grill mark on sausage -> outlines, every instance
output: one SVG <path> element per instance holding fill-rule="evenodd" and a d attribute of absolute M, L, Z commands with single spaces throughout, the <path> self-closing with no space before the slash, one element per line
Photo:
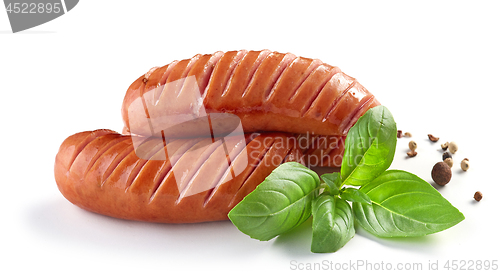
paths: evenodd
<path fill-rule="evenodd" d="M 290 65 L 293 61 L 297 59 L 297 58 L 294 54 L 288 53 L 283 57 L 277 69 L 271 78 L 270 84 L 268 89 L 265 90 L 264 96 L 262 100 L 264 103 L 268 101 L 268 99 L 273 91 L 274 91 L 275 87 L 282 76 L 285 70 L 290 67 Z"/>
<path fill-rule="evenodd" d="M 308 148 L 304 149 L 303 153 L 306 154 L 312 154 L 317 150 L 318 150 L 321 140 L 321 136 L 323 135 L 315 135 L 311 137 L 310 141 L 310 145 Z"/>
<path fill-rule="evenodd" d="M 358 106 L 357 107 L 357 108 L 352 111 L 351 110 L 350 116 L 345 120 L 347 121 L 342 128 L 342 132 L 347 135 L 347 132 L 357 120 L 361 115 L 361 114 L 365 112 L 363 111 L 365 107 L 370 105 L 373 101 L 376 98 L 372 95 L 370 96 L 365 96 Z"/>
<path fill-rule="evenodd" d="M 304 117 L 314 120 L 311 126 L 316 133 L 325 134 L 342 135 L 339 125 L 345 123 L 344 116 L 349 116 L 356 107 L 350 100 L 335 98 L 346 94 L 341 91 L 346 87 L 337 88 L 334 95 L 330 92 L 323 92 L 324 87 L 329 84 L 321 81 L 324 79 L 317 76 L 311 80 L 312 73 L 321 65 L 330 66 L 317 59 L 312 60 L 308 58 L 297 57 L 287 52 L 277 67 L 276 61 L 270 62 L 272 56 L 282 56 L 283 53 L 264 51 L 243 51 L 217 52 L 201 56 L 196 55 L 190 59 L 175 61 L 168 65 L 166 69 L 162 67 L 152 72 L 144 92 L 159 79 L 158 75 L 163 73 L 159 85 L 163 81 L 167 82 L 166 76 L 171 70 L 176 77 L 167 77 L 177 81 L 182 76 L 197 76 L 203 103 L 208 113 L 212 112 L 233 113 L 239 116 L 249 114 L 243 118 L 249 130 L 263 130 L 290 131 L 275 123 L 266 123 L 262 126 L 253 126 L 252 121 L 249 117 L 255 114 L 259 117 L 267 112 L 277 116 L 284 115 L 287 121 Z M 173 98 L 178 94 L 170 92 L 188 89 L 186 83 L 179 81 L 178 88 L 156 89 L 162 93 L 169 92 L 169 96 L 153 96 L 160 107 L 163 101 L 168 102 L 166 98 Z M 142 134 L 148 134 L 148 125 L 144 123 L 133 133 Z M 128 93 L 130 98 L 135 96 L 140 92 L 135 92 L 130 88 Z M 280 82 L 282 78 L 291 83 L 286 85 Z M 299 131 L 304 133 L 308 128 L 299 127 Z M 150 109 L 148 116 L 158 114 Z M 295 62 L 301 62 L 300 66 L 292 67 Z M 269 72 L 265 77 L 257 72 Z M 124 115 L 125 124 L 128 124 L 128 116 Z M 352 82 L 351 78 L 346 78 L 349 83 L 343 82 L 348 85 Z M 134 89 L 139 90 L 139 85 L 134 83 Z M 311 85 L 313 79 L 317 81 L 317 85 Z M 261 119 L 257 117 L 255 124 L 260 123 Z M 324 129 L 318 127 L 322 124 L 327 124 Z M 224 62 L 220 62 L 228 53 L 231 57 L 225 57 Z M 289 103 L 284 101 L 283 97 L 288 98 Z M 346 106 L 338 107 L 345 102 Z M 147 102 L 151 96 L 146 96 Z M 226 71 L 222 74 L 223 66 Z M 320 81 L 322 83 L 317 90 Z"/>
<path fill-rule="evenodd" d="M 120 155 L 119 160 L 117 161 L 115 169 L 111 170 L 110 174 L 106 177 L 105 181 L 101 185 L 101 189 L 106 184 L 111 183 L 108 181 L 116 176 L 120 176 L 119 180 L 123 180 L 123 175 L 126 175 L 128 173 L 125 184 L 123 186 L 124 192 L 126 192 L 131 182 L 130 176 L 132 171 L 141 159 L 136 156 L 133 145 L 131 145 L 128 149 L 124 149 L 124 150 Z"/>
<path fill-rule="evenodd" d="M 212 76 L 214 70 L 223 55 L 223 52 L 219 51 L 215 53 L 214 53 L 208 61 L 204 67 L 204 69 L 199 81 L 198 85 L 200 86 L 200 94 L 201 98 L 204 98 L 204 95 L 209 86 L 209 83 Z"/>
<path fill-rule="evenodd" d="M 258 68 L 262 63 L 267 56 L 272 52 L 268 50 L 262 50 L 264 51 L 260 51 L 256 59 L 252 64 L 252 66 L 249 71 L 247 75 L 246 79 L 243 79 L 244 83 L 240 85 L 243 87 L 243 91 L 241 95 L 239 95 L 239 97 L 243 97 L 246 91 L 253 79 Z M 224 92 L 222 95 L 222 97 L 226 95 L 228 93 L 234 78 L 235 74 L 240 68 L 246 59 L 249 58 L 250 53 L 255 53 L 252 51 L 248 51 L 245 55 L 240 61 L 236 67 L 235 69 L 235 73 L 232 74 L 230 79 L 229 80 Z M 241 83 L 236 83 L 236 85 L 240 84 Z"/>
<path fill-rule="evenodd" d="M 107 141 L 105 145 L 101 148 L 99 148 L 97 152 L 93 157 L 88 163 L 87 169 L 84 172 L 85 176 L 94 165 L 99 158 L 107 151 L 112 147 L 117 144 L 118 144 L 126 139 L 122 138 L 119 138 L 122 136 L 118 135 L 116 135 L 109 138 L 113 138 L 109 141 Z M 103 138 L 104 136 L 102 136 L 98 138 Z M 109 136 L 110 135 L 105 135 L 105 136 Z M 93 141 L 95 142 L 97 139 Z"/>
<path fill-rule="evenodd" d="M 249 92 L 253 87 L 255 85 L 259 85 L 261 89 L 269 88 L 263 85 L 268 84 L 266 80 L 271 80 L 276 74 L 279 69 L 279 65 L 283 60 L 284 54 L 279 53 L 275 52 L 271 52 L 264 57 L 260 62 L 258 62 L 259 58 L 258 58 L 256 63 L 258 63 L 257 67 L 253 66 L 251 69 L 256 68 L 250 72 L 251 77 L 250 80 L 245 87 L 243 94 L 240 96 L 243 98 L 246 96 L 250 96 Z M 277 65 L 277 69 L 273 70 L 272 74 L 269 79 L 266 79 L 267 74 L 262 75 L 261 70 L 265 70 L 267 65 L 270 63 L 272 64 L 273 60 L 272 59 L 280 58 L 282 56 L 280 60 Z M 262 102 L 263 97 L 260 101 Z"/>
<path fill-rule="evenodd" d="M 148 125 L 150 132 L 154 132 L 154 129 L 150 117 L 151 119 L 150 115 L 149 110 L 144 94 L 145 83 L 143 82 L 139 88 L 140 97 L 143 108 L 145 114 L 147 119 Z"/>
<path fill-rule="evenodd" d="M 259 159 L 257 164 L 253 165 L 251 170 L 244 179 L 242 184 L 240 185 L 238 189 L 233 196 L 233 197 L 229 203 L 228 202 L 228 206 L 232 205 L 234 202 L 240 191 L 245 185 L 248 181 L 248 177 L 249 179 L 254 173 L 256 169 L 262 162 L 262 161 L 269 151 L 274 144 L 275 143 L 275 139 L 273 139 L 273 140 L 265 149 L 261 155 L 259 155 Z"/>
<path fill-rule="evenodd" d="M 347 93 L 357 82 L 357 81 L 355 78 L 352 83 L 344 90 L 340 96 L 338 96 L 332 104 L 329 110 L 325 116 L 322 120 L 323 122 L 327 120 L 332 112 L 335 110 L 341 100 Z"/>
<path fill-rule="evenodd" d="M 285 155 L 282 160 L 280 164 L 282 164 L 288 161 L 289 155 L 290 157 L 290 152 L 292 151 L 293 147 L 290 147 L 284 155 Z"/>
<path fill-rule="evenodd" d="M 313 73 L 315 71 L 322 65 L 324 64 L 324 63 L 318 60 L 315 62 L 317 60 L 314 60 L 311 64 L 311 66 L 306 70 L 305 74 L 307 74 L 307 76 L 303 78 L 303 79 L 294 92 L 289 98 L 288 101 L 291 102 L 294 100 L 297 95 L 298 92 L 302 86 L 308 79 Z"/>
<path fill-rule="evenodd" d="M 266 108 L 266 99 L 277 82 L 278 79 L 282 74 L 285 68 L 292 62 L 295 57 L 293 54 L 285 54 L 274 52 L 272 52 L 265 58 L 254 73 L 251 81 L 246 88 L 242 96 L 243 106 L 251 109 L 256 107 L 259 108 Z"/>
<path fill-rule="evenodd" d="M 317 142 L 316 147 L 311 148 L 307 153 L 309 155 L 320 155 L 319 161 L 317 166 L 325 166 L 325 165 L 329 166 L 328 163 L 334 163 L 334 161 L 327 161 L 330 160 L 335 160 L 335 158 L 339 153 L 339 149 L 342 141 L 342 137 L 338 136 L 320 135 Z M 330 142 L 330 138 L 335 138 L 335 145 L 331 145 L 334 143 Z M 323 147 L 318 143 L 323 140 L 322 144 L 326 145 L 326 147 Z M 342 150 L 343 152 L 343 147 Z"/>
<path fill-rule="evenodd" d="M 162 76 L 159 82 L 159 86 L 163 86 L 165 85 L 168 78 L 170 74 L 173 69 L 179 62 L 179 60 L 175 60 L 170 63 Z"/>
<path fill-rule="evenodd" d="M 99 149 L 99 150 L 95 155 L 91 161 L 89 161 L 88 166 L 84 173 L 84 177 L 88 176 L 87 175 L 90 171 L 100 159 L 102 156 L 106 154 L 106 152 L 110 151 L 114 149 L 128 139 L 124 136 L 118 135 L 117 136 L 113 136 L 113 138 L 111 141 L 107 142 L 105 146 Z"/>
<path fill-rule="evenodd" d="M 149 204 L 152 203 L 157 193 L 164 183 L 165 183 L 168 173 L 169 175 L 177 163 L 184 153 L 190 149 L 202 139 L 186 139 L 185 143 L 178 148 L 173 154 L 174 155 L 169 155 L 168 159 L 162 167 L 160 172 L 156 175 L 154 180 L 155 182 L 151 194 L 149 198 Z"/>
<path fill-rule="evenodd" d="M 321 164 L 322 163 L 329 157 L 331 152 L 338 147 L 340 140 L 340 138 L 339 137 L 334 147 L 331 146 L 333 145 L 328 145 L 328 141 L 325 141 L 328 146 L 327 145 L 326 149 L 323 149 L 323 153 L 320 155 L 324 156 L 320 159 Z M 328 136 L 325 137 L 328 138 Z"/>
<path fill-rule="evenodd" d="M 319 96 L 330 79 L 336 74 L 340 72 L 341 71 L 337 67 L 333 67 L 326 76 L 318 87 L 317 91 L 309 98 L 308 99 L 305 106 L 304 107 L 301 112 L 301 116 L 299 117 L 304 117 L 305 113 L 310 110 L 310 109 L 314 102 Z"/>
<path fill-rule="evenodd" d="M 179 195 L 176 200 L 174 204 L 179 204 L 182 200 L 184 197 L 185 193 L 189 187 L 192 180 L 199 171 L 204 164 L 205 164 L 216 149 L 222 145 L 222 141 L 221 143 L 217 142 L 213 142 L 212 144 L 208 145 L 194 164 L 192 165 L 190 170 L 196 170 L 195 172 L 191 174 L 189 178 L 183 178 L 184 180 L 185 181 L 177 182 L 179 189 Z"/>
<path fill-rule="evenodd" d="M 201 55 L 198 59 L 192 66 L 189 70 L 185 77 L 187 78 L 194 77 L 196 83 L 191 83 L 196 85 L 197 90 L 200 95 L 204 92 L 206 82 L 206 78 L 207 68 L 212 65 L 208 64 L 215 57 L 217 53 L 213 54 L 207 54 Z M 198 95 L 193 93 L 194 91 L 192 90 L 193 86 L 188 86 L 184 85 L 179 92 L 178 97 L 181 97 L 183 93 L 187 92 L 189 96 Z"/>
<path fill-rule="evenodd" d="M 79 144 L 75 148 L 75 152 L 74 150 L 72 158 L 70 161 L 67 167 L 68 172 L 71 169 L 76 158 L 90 142 L 101 136 L 112 133 L 116 133 L 116 132 L 109 130 L 93 130 L 95 131 L 83 132 L 81 133 L 88 133 Z"/>
<path fill-rule="evenodd" d="M 156 196 L 158 190 L 163 183 L 165 179 L 167 174 L 172 170 L 172 162 L 169 156 L 169 159 L 164 163 L 160 169 L 160 172 L 157 173 L 154 179 L 154 182 L 148 204 L 151 204 Z M 174 164 L 174 166 L 176 162 L 175 160 Z"/>
<path fill-rule="evenodd" d="M 183 87 L 185 79 L 195 62 L 197 62 L 201 55 L 202 54 L 198 54 L 190 59 L 185 59 L 177 62 L 172 68 L 169 74 L 167 79 L 166 79 L 164 87 L 159 97 L 158 102 L 161 106 L 161 102 L 167 98 L 171 98 L 171 94 L 165 94 L 173 92 L 176 98 L 178 96 Z"/>
<path fill-rule="evenodd" d="M 169 64 L 163 75 L 158 84 L 158 88 L 155 91 L 155 93 L 153 97 L 155 107 L 156 106 L 157 106 L 164 89 L 165 89 L 165 85 L 168 78 L 170 74 L 173 69 L 177 64 L 180 61 L 176 60 Z"/>
<path fill-rule="evenodd" d="M 94 162 L 99 156 L 103 149 L 107 147 L 110 141 L 112 142 L 115 141 L 117 134 L 112 133 L 108 134 L 102 135 L 94 139 L 86 145 L 84 149 L 82 149 L 76 157 L 73 163 L 79 163 L 72 166 L 69 170 L 69 172 L 82 177 L 87 173 L 90 167 L 89 166 L 94 163 Z"/>
<path fill-rule="evenodd" d="M 180 78 L 178 79 L 182 79 L 186 78 L 189 73 L 194 65 L 198 62 L 203 55 L 201 54 L 197 54 L 190 58 L 188 63 L 183 72 Z"/>
<path fill-rule="evenodd" d="M 233 180 L 236 178 L 237 174 L 235 174 L 233 164 L 240 157 L 247 157 L 245 156 L 241 156 L 246 149 L 247 145 L 256 137 L 254 134 L 249 134 L 245 139 L 245 143 L 244 147 L 242 144 L 241 149 L 239 149 L 236 154 L 235 152 L 229 153 L 235 155 L 232 157 L 226 154 L 227 158 L 228 166 L 211 189 L 209 189 L 205 198 L 203 205 L 203 207 L 207 207 L 206 206 L 210 201 L 217 193 L 217 191 L 222 184 L 224 183 L 224 179 L 228 176 L 229 173 L 231 173 L 231 177 Z"/>
<path fill-rule="evenodd" d="M 198 54 L 188 60 L 190 60 L 183 72 L 179 80 L 180 80 L 180 85 L 176 90 L 176 97 L 179 97 L 184 89 L 185 80 L 194 66 L 198 63 L 203 55 L 199 54 Z"/>
<path fill-rule="evenodd" d="M 234 63 L 236 64 L 231 63 L 232 66 L 232 70 L 229 77 L 227 78 L 225 86 L 223 87 L 223 91 L 220 97 L 221 99 L 224 98 L 229 91 L 229 89 L 233 80 L 234 75 L 237 70 L 241 64 L 242 63 L 244 62 L 246 58 L 248 58 L 250 52 L 248 51 L 246 52 L 244 52 L 237 62 Z M 237 55 L 232 59 L 235 60 L 238 55 Z"/>
<path fill-rule="evenodd" d="M 295 63 L 301 60 L 301 58 L 296 56 L 295 57 L 295 58 L 288 63 L 286 67 L 285 66 L 282 72 L 281 72 L 279 76 L 276 80 L 271 89 L 266 95 L 264 98 L 264 102 L 268 102 L 270 98 L 274 95 L 275 90 L 279 87 L 279 84 L 284 76 L 288 71 L 292 69 L 294 63 Z"/>
<path fill-rule="evenodd" d="M 160 141 L 150 149 L 148 150 L 148 154 L 143 158 L 139 158 L 136 154 L 135 150 L 134 150 L 127 156 L 137 158 L 136 163 L 129 175 L 127 179 L 127 182 L 125 188 L 125 192 L 127 192 L 130 187 L 135 183 L 135 178 L 136 180 L 137 176 L 144 166 L 149 159 L 158 152 L 158 150 L 162 149 L 163 147 L 163 141 Z M 124 159 L 127 158 L 126 156 Z M 143 159 L 146 158 L 148 159 Z"/>
<path fill-rule="evenodd" d="M 234 148 L 229 152 L 227 148 L 227 144 L 225 139 L 221 139 L 221 145 L 217 146 L 217 147 L 201 165 L 196 171 L 190 179 L 179 196 L 178 201 L 180 202 L 192 188 L 197 188 L 197 183 L 198 177 L 201 171 L 203 171 L 206 167 L 205 165 L 209 164 L 214 161 L 215 161 L 213 157 L 217 157 L 220 149 L 224 150 L 224 157 L 227 168 L 223 171 L 219 170 L 217 175 L 213 180 L 211 186 L 207 183 L 203 190 L 204 191 L 208 191 L 214 188 L 214 181 L 218 182 L 227 170 L 231 171 L 230 157 L 236 153 Z M 217 169 L 212 171 L 217 173 Z M 243 145 L 239 147 L 244 147 Z"/>
<path fill-rule="evenodd" d="M 239 64 L 241 60 L 245 57 L 248 52 L 247 50 L 241 50 L 236 52 L 227 52 L 223 54 L 214 68 L 211 74 L 206 90 L 202 96 L 204 104 L 207 108 L 211 108 L 215 109 L 218 105 L 229 87 L 230 80 L 233 76 L 235 69 Z M 232 54 L 234 53 L 229 64 L 225 65 L 221 60 L 226 57 L 226 55 Z M 220 81 L 219 74 L 223 74 L 224 78 Z M 219 83 L 215 82 L 214 78 L 215 79 L 219 79 Z M 210 102 L 206 100 L 210 98 Z"/>
<path fill-rule="evenodd" d="M 331 166 L 340 167 L 342 162 L 343 154 L 345 144 L 345 136 L 339 136 L 338 139 L 338 143 L 337 141 L 336 147 L 330 149 L 330 150 L 325 156 L 322 160 L 321 165 L 324 166 Z M 338 164 L 336 161 L 338 156 L 340 156 L 340 161 Z M 328 162 L 327 159 L 331 159 Z M 329 156 L 331 157 L 326 157 Z"/>
<path fill-rule="evenodd" d="M 166 70 L 167 68 L 168 70 L 168 65 L 164 65 L 166 66 L 159 67 L 155 67 L 149 70 L 143 77 L 143 82 L 145 82 L 145 84 L 143 94 L 148 94 L 148 99 L 146 99 L 147 103 L 155 105 L 155 101 L 154 96 L 158 93 L 159 85 L 160 81 Z"/>
<path fill-rule="evenodd" d="M 299 60 L 300 60 L 300 57 L 295 57 L 283 70 L 278 77 L 270 90 L 266 95 L 264 98 L 264 102 L 268 102 L 271 97 L 272 96 L 273 96 L 275 91 L 278 87 L 278 85 L 282 79 L 283 76 L 289 69 L 290 71 L 293 65 L 293 64 Z"/>
<path fill-rule="evenodd" d="M 121 152 L 119 152 L 115 158 L 109 165 L 102 177 L 101 184 L 100 183 L 101 188 L 104 186 L 108 179 L 115 170 L 118 165 L 124 160 L 126 156 L 130 154 L 134 149 L 134 148 L 131 142 L 131 139 L 127 139 L 130 140 L 128 146 L 124 147 Z"/>

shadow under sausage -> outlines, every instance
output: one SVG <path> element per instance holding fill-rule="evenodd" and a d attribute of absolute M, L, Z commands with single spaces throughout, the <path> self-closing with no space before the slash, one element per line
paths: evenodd
<path fill-rule="evenodd" d="M 89 212 L 79 208 L 62 199 L 56 199 L 39 204 L 29 209 L 26 217 L 27 225 L 44 239 L 53 243 L 64 245 L 80 245 L 89 248 L 121 253 L 121 252 L 139 254 L 153 254 L 164 257 L 166 253 L 182 253 L 194 255 L 199 254 L 217 252 L 222 256 L 240 251 L 249 254 L 260 249 L 259 242 L 251 239 L 242 233 L 229 221 L 223 221 L 188 224 L 171 224 L 151 223 L 118 219 Z M 249 243 L 241 244 L 244 239 Z"/>

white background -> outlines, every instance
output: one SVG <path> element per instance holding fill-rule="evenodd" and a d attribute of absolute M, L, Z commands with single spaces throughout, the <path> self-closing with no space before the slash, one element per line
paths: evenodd
<path fill-rule="evenodd" d="M 423 271 L 437 261 L 441 270 L 447 260 L 500 260 L 498 228 L 499 163 L 498 158 L 498 108 L 500 69 L 500 7 L 493 1 L 364 1 L 297 1 L 200 2 L 186 1 L 82 1 L 69 13 L 49 23 L 12 35 L 6 13 L 0 9 L 1 171 L 1 244 L 3 252 L 0 268 L 16 272 L 39 271 L 60 273 L 176 273 L 172 271 L 240 273 L 281 273 L 312 263 L 347 263 L 362 260 L 375 264 L 422 263 Z M 58 191 L 53 175 L 54 159 L 61 141 L 77 132 L 102 128 L 122 130 L 121 103 L 128 86 L 151 67 L 164 65 L 174 60 L 189 58 L 196 54 L 238 49 L 261 50 L 267 49 L 320 59 L 341 69 L 358 80 L 392 111 L 400 129 L 411 132 L 419 147 L 417 158 L 406 159 L 408 138 L 399 140 L 393 167 L 408 170 L 431 182 L 430 173 L 432 167 L 441 157 L 439 142 L 455 140 L 459 144 L 452 182 L 438 190 L 467 217 L 465 221 L 446 231 L 417 239 L 378 239 L 359 229 L 356 236 L 341 250 L 333 254 L 310 254 L 310 221 L 295 231 L 268 242 L 258 242 L 239 232 L 229 221 L 186 225 L 154 224 L 119 220 L 87 212 L 69 203 Z M 470 159 L 471 169 L 464 174 L 457 165 L 464 156 Z M 428 132 L 442 137 L 437 145 L 426 140 Z M 476 190 L 482 191 L 484 198 L 479 204 L 471 198 Z"/>

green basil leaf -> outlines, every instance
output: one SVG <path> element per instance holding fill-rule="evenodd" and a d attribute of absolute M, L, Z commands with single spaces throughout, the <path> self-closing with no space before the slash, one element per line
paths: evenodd
<path fill-rule="evenodd" d="M 361 187 L 360 190 L 367 194 L 371 198 L 372 204 L 368 205 L 357 202 L 353 203 L 353 209 L 356 220 L 364 229 L 373 234 L 380 237 L 399 237 L 420 236 L 438 232 L 449 228 L 464 220 L 463 214 L 448 201 L 435 189 L 430 184 L 413 174 L 404 171 L 396 170 L 391 170 L 385 172 L 373 181 Z"/>
<path fill-rule="evenodd" d="M 376 178 L 390 166 L 394 157 L 397 139 L 397 127 L 392 115 L 388 109 L 383 106 L 377 106 L 367 111 L 348 132 L 345 143 L 345 150 L 343 160 L 341 166 L 341 177 L 344 184 L 359 186 L 366 184 Z"/>
<path fill-rule="evenodd" d="M 328 186 L 332 195 L 335 195 L 339 193 L 339 188 L 341 184 L 340 173 L 336 172 L 332 173 L 328 173 L 321 175 L 321 178 Z"/>
<path fill-rule="evenodd" d="M 345 200 L 353 202 L 357 202 L 367 204 L 371 204 L 371 200 L 370 197 L 361 191 L 355 188 L 347 188 L 342 191 L 342 192 L 340 196 L 343 200 Z"/>
<path fill-rule="evenodd" d="M 335 197 L 325 194 L 323 194 L 313 200 L 312 207 L 313 220 L 312 227 L 313 236 L 312 237 L 311 251 L 317 253 L 324 253 L 335 252 L 345 245 L 355 234 L 354 225 L 354 219 L 350 205 L 347 202 Z"/>
<path fill-rule="evenodd" d="M 311 203 L 313 198 L 316 197 L 320 180 L 318 176 L 315 172 L 296 162 L 289 162 L 280 165 L 252 192 L 248 195 L 229 212 L 228 217 L 239 230 L 253 238 L 264 241 L 269 240 L 299 225 L 309 218 L 311 214 Z"/>

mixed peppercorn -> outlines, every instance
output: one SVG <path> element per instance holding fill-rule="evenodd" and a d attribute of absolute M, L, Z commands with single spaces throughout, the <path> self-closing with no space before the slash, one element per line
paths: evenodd
<path fill-rule="evenodd" d="M 442 155 L 442 161 L 435 164 L 431 172 L 431 176 L 435 183 L 441 186 L 448 184 L 451 180 L 452 175 L 453 159 L 452 154 L 455 154 L 458 150 L 458 146 L 456 142 L 452 141 L 453 142 L 446 142 L 441 144 L 442 151 L 446 151 Z M 409 150 L 407 153 L 408 157 L 415 157 L 417 154 L 417 143 L 413 140 L 408 143 Z M 460 163 L 460 167 L 464 172 L 470 169 L 469 158 L 464 158 Z M 398 138 L 406 137 L 410 137 L 413 135 L 407 131 L 404 135 L 401 130 L 398 130 Z M 437 142 L 440 138 L 428 133 L 428 137 L 431 142 Z M 478 191 L 474 195 L 474 199 L 479 202 L 482 198 L 482 193 Z"/>

